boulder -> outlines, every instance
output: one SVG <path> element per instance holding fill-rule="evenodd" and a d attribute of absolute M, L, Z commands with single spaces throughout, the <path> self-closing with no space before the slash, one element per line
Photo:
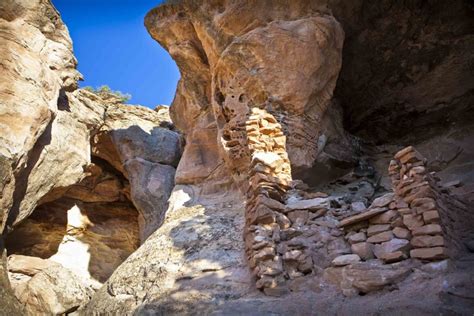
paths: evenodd
<path fill-rule="evenodd" d="M 333 267 L 325 269 L 324 274 L 324 278 L 332 283 L 334 283 L 340 287 L 345 289 L 352 288 L 362 293 L 368 293 L 380 290 L 385 287 L 401 281 L 409 275 L 413 267 L 417 267 L 417 263 L 410 260 L 405 260 L 399 263 L 389 264 L 385 264 L 381 261 L 375 260 L 371 260 L 371 261 L 356 263 L 341 268 L 339 267 Z"/>
<path fill-rule="evenodd" d="M 59 265 L 59 264 L 53 261 L 36 257 L 20 255 L 12 255 L 8 257 L 8 272 L 19 273 L 30 276 L 33 276 L 45 269 L 52 266 Z"/>
<path fill-rule="evenodd" d="M 60 265 L 54 265 L 40 271 L 30 279 L 26 284 L 22 292 L 18 298 L 22 303 L 26 305 L 29 312 L 35 314 L 62 314 L 71 312 L 77 309 L 88 301 L 92 295 L 92 290 L 86 287 L 76 275 Z"/>
<path fill-rule="evenodd" d="M 356 212 L 362 212 L 366 210 L 367 208 L 364 203 L 365 202 L 357 201 L 351 203 L 351 209 Z"/>

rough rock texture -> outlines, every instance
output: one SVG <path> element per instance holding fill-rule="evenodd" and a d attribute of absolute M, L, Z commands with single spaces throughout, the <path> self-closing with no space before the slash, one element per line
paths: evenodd
<path fill-rule="evenodd" d="M 82 304 L 88 300 L 92 293 L 91 289 L 85 287 L 83 283 L 76 274 L 65 268 L 60 265 L 52 265 L 39 272 L 29 279 L 17 293 L 20 302 L 24 304 L 28 313 L 32 315 L 45 314 L 53 314 L 55 315 L 69 313 L 74 311 Z"/>
<path fill-rule="evenodd" d="M 342 34 L 338 23 L 324 5 L 315 1 L 268 2 L 181 1 L 157 7 L 146 16 L 145 24 L 152 36 L 168 50 L 177 63 L 182 75 L 171 111 L 173 120 L 186 137 L 186 146 L 176 174 L 177 185 L 171 199 L 183 199 L 184 208 L 172 203 L 163 225 L 120 267 L 86 307 L 85 313 L 215 313 L 314 313 L 315 305 L 325 312 L 344 314 L 373 312 L 375 299 L 380 313 L 413 312 L 425 314 L 466 309 L 470 303 L 456 304 L 464 294 L 459 291 L 450 295 L 446 289 L 462 283 L 465 288 L 471 288 L 470 281 L 460 281 L 470 268 L 426 266 L 416 259 L 404 260 L 410 247 L 411 230 L 403 231 L 407 221 L 414 230 L 416 218 L 404 218 L 411 209 L 399 198 L 382 192 L 391 189 L 385 171 L 389 163 L 380 152 L 381 148 L 345 134 L 337 114 L 340 109 L 331 97 L 340 57 Z M 353 36 L 355 32 L 350 23 L 364 25 L 363 1 L 346 4 L 331 0 L 328 5 Z M 245 246 L 238 242 L 222 248 L 235 254 L 220 256 L 218 268 L 212 263 L 217 260 L 208 250 L 215 246 L 208 243 L 207 235 L 215 236 L 215 245 L 221 247 L 224 227 L 235 237 L 244 234 Z M 356 169 L 326 187 L 332 191 L 329 197 L 291 178 L 318 178 L 312 183 L 322 183 L 355 165 Z M 211 198 L 220 192 L 229 194 L 230 212 Z M 363 243 L 366 247 L 358 246 L 363 261 L 355 263 L 357 256 L 349 256 L 352 246 Z M 242 217 L 244 197 L 231 186 L 232 181 L 246 195 L 245 222 Z M 364 39 L 361 35 L 352 42 L 354 51 L 364 46 Z M 333 175 L 318 174 L 321 160 Z M 344 126 L 363 138 L 365 134 L 353 126 Z M 216 220 L 202 219 L 203 208 Z M 353 231 L 345 235 L 341 227 L 352 225 Z M 377 249 L 371 247 L 368 238 L 377 238 Z M 351 298 L 335 304 L 338 294 Z M 343 108 L 347 107 L 351 96 L 344 95 Z M 398 144 L 386 150 L 392 154 L 400 148 Z M 391 14 L 389 9 L 376 11 L 382 16 Z M 255 290 L 254 284 L 267 295 L 284 297 L 272 298 Z M 333 260 L 345 267 L 329 267 Z M 453 214 L 469 214 L 456 208 Z M 410 9 L 403 3 L 398 10 Z M 231 214 L 233 220 L 221 220 Z M 351 233 L 360 237 L 351 241 Z M 158 245 L 167 251 L 156 251 Z M 256 280 L 251 275 L 246 266 L 250 267 Z M 197 221 L 189 220 L 194 213 Z M 464 10 L 461 5 L 452 10 Z M 354 14 L 345 20 L 344 14 Z"/>
<path fill-rule="evenodd" d="M 197 301 L 215 299 L 223 300 L 227 297 L 239 297 L 249 292 L 252 287 L 251 274 L 245 261 L 242 233 L 244 222 L 244 207 L 238 202 L 242 197 L 231 194 L 205 195 L 199 187 L 190 185 L 176 185 L 170 199 L 170 205 L 164 224 L 147 239 L 144 244 L 117 269 L 106 284 L 95 294 L 85 313 L 111 313 L 130 314 L 144 303 L 165 298 L 179 302 L 183 305 Z M 175 313 L 182 307 L 176 305 Z M 165 251 L 156 251 L 161 248 Z"/>
<path fill-rule="evenodd" d="M 116 99 L 77 89 L 77 80 L 81 77 L 75 68 L 77 63 L 72 51 L 72 44 L 67 29 L 53 5 L 48 0 L 18 1 L 7 0 L 0 3 L 0 66 L 1 71 L 0 96 L 0 228 L 2 242 L 6 238 L 8 254 L 16 253 L 50 259 L 62 264 L 48 274 L 38 273 L 33 277 L 13 271 L 9 272 L 16 295 L 31 313 L 63 313 L 72 311 L 88 300 L 91 292 L 82 289 L 98 288 L 127 257 L 161 224 L 174 183 L 174 175 L 182 150 L 181 136 L 176 132 L 165 109 L 152 110 L 144 107 L 119 104 Z M 16 305 L 3 269 L 0 278 L 2 285 L 1 305 L 12 314 Z M 71 292 L 65 290 L 67 279 L 71 279 Z M 30 278 L 25 288 L 24 281 Z M 45 287 L 45 296 L 40 298 Z"/>
<path fill-rule="evenodd" d="M 342 1 L 336 0 L 252 1 L 172 1 L 149 12 L 144 22 L 149 32 L 175 59 L 182 75 L 170 115 L 186 140 L 182 160 L 180 156 L 183 141 L 167 118 L 166 110 L 126 106 L 86 91 L 74 91 L 77 74 L 67 31 L 49 1 L 24 2 L 5 1 L 0 6 L 2 70 L 7 78 L 0 86 L 0 124 L 7 126 L 0 136 L 0 160 L 2 228 L 8 226 L 7 247 L 10 252 L 41 257 L 22 262 L 14 254 L 7 269 L 15 294 L 29 311 L 51 313 L 117 314 L 339 314 L 471 314 L 473 309 L 473 216 L 472 81 L 473 6 L 465 1 Z M 19 313 L 4 272 L 0 277 L 1 302 L 7 312 Z M 420 151 L 403 148 L 414 143 Z"/>
<path fill-rule="evenodd" d="M 87 141 L 85 136 L 87 132 L 73 120 L 71 115 L 64 115 L 58 107 L 58 96 L 66 90 L 73 90 L 80 75 L 75 69 L 76 60 L 72 52 L 71 42 L 67 29 L 62 22 L 57 11 L 46 0 L 37 0 L 20 2 L 7 0 L 0 3 L 0 27 L 1 33 L 0 42 L 1 70 L 0 97 L 1 101 L 0 114 L 0 124 L 2 132 L 0 136 L 0 153 L 2 185 L 0 208 L 2 212 L 0 230 L 6 225 L 14 225 L 30 214 L 41 197 L 54 187 L 70 185 L 79 180 L 82 173 L 82 165 L 87 162 L 87 151 L 82 150 Z M 70 151 L 65 152 L 60 148 L 67 143 L 69 134 L 64 134 L 60 140 L 52 136 L 61 124 L 68 124 L 70 134 L 77 134 L 76 141 L 69 144 Z M 70 161 L 63 168 L 55 169 L 47 164 L 48 159 L 41 154 L 46 146 L 53 152 L 51 156 Z"/>
<path fill-rule="evenodd" d="M 178 183 L 194 183 L 220 171 L 224 159 L 236 179 L 244 179 L 246 175 L 242 175 L 250 162 L 250 157 L 246 150 L 247 145 L 244 124 L 249 111 L 254 107 L 264 109 L 274 116 L 289 136 L 287 143 L 290 160 L 294 168 L 311 166 L 324 145 L 318 145 L 318 138 L 323 134 L 321 126 L 327 110 L 331 105 L 331 98 L 341 63 L 343 31 L 333 17 L 325 12 L 322 5 L 305 1 L 294 1 L 285 6 L 277 4 L 273 5 L 255 1 L 252 6 L 240 1 L 227 5 L 223 1 L 207 2 L 197 5 L 185 0 L 181 6 L 165 5 L 151 11 L 144 21 L 151 35 L 166 48 L 177 62 L 182 75 L 172 107 L 172 117 L 177 127 L 185 133 L 188 146 L 185 150 L 177 176 Z M 299 56 L 299 58 L 287 58 L 287 56 Z M 202 166 L 196 169 L 198 160 Z M 219 18 L 213 19 L 217 13 Z"/>

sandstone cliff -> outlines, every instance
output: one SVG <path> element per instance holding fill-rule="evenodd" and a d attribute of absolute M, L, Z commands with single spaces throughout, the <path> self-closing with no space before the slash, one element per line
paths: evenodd
<path fill-rule="evenodd" d="M 28 311 L 35 313 L 62 313 L 73 310 L 88 300 L 91 294 L 90 289 L 98 288 L 127 256 L 134 251 L 162 222 L 174 181 L 175 170 L 181 154 L 182 140 L 169 121 L 167 110 L 154 111 L 144 107 L 124 105 L 84 90 L 77 90 L 78 73 L 69 35 L 57 12 L 49 1 L 3 1 L 0 6 L 2 73 L 0 87 L 0 160 L 1 186 L 0 229 L 2 235 L 1 252 L 5 241 L 9 256 L 27 259 L 9 261 L 8 269 L 15 294 Z M 36 264 L 35 258 L 48 259 L 61 265 L 35 269 L 36 273 L 26 273 L 25 266 Z M 2 284 L 6 282 L 2 268 Z M 5 284 L 1 291 L 10 291 Z"/>
<path fill-rule="evenodd" d="M 365 314 L 369 313 L 470 314 L 474 308 L 472 275 L 474 244 L 473 92 L 472 50 L 474 43 L 473 7 L 466 1 L 441 2 L 437 1 L 388 2 L 321 0 L 264 1 L 250 0 L 170 1 L 151 10 L 144 19 L 148 32 L 175 60 L 182 75 L 170 111 L 122 104 L 116 100 L 76 88 L 79 75 L 68 30 L 48 0 L 21 1 L 9 0 L 0 3 L 0 47 L 2 80 L 0 84 L 0 232 L 0 251 L 5 252 L 0 269 L 2 313 L 60 314 L 74 312 L 85 315 L 108 314 Z"/>
<path fill-rule="evenodd" d="M 172 119 L 186 137 L 186 146 L 177 170 L 175 187 L 165 222 L 136 253 L 127 260 L 92 299 L 86 311 L 113 311 L 143 313 L 271 313 L 314 312 L 315 305 L 326 313 L 365 313 L 373 310 L 372 301 L 377 300 L 385 312 L 397 310 L 425 313 L 436 311 L 466 311 L 467 302 L 461 303 L 464 290 L 450 292 L 440 284 L 466 289 L 471 287 L 460 280 L 467 273 L 465 265 L 446 261 L 421 265 L 418 259 L 436 261 L 467 256 L 472 233 L 472 211 L 468 202 L 472 195 L 471 138 L 473 81 L 468 51 L 472 44 L 472 9 L 466 4 L 383 3 L 323 1 L 181 1 L 157 7 L 148 13 L 145 24 L 151 36 L 167 49 L 178 65 L 182 75 L 171 110 Z M 400 180 L 390 181 L 395 169 L 390 160 L 406 144 L 415 144 L 428 159 L 415 160 L 408 149 L 395 156 Z M 448 109 L 456 125 L 446 126 L 438 122 L 439 114 Z M 340 304 L 331 304 L 342 295 L 352 298 Z M 158 245 L 170 252 L 165 254 L 152 251 Z M 424 170 L 438 171 L 435 179 Z M 275 300 L 263 295 L 257 289 L 269 296 L 283 296 Z M 437 85 L 443 85 L 442 93 L 438 94 Z M 244 245 L 235 240 L 243 235 Z M 424 16 L 414 22 L 413 15 Z"/>

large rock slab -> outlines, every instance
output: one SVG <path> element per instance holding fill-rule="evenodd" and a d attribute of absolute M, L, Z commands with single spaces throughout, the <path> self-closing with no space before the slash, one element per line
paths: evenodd
<path fill-rule="evenodd" d="M 81 279 L 69 270 L 59 265 L 53 265 L 41 271 L 31 278 L 26 284 L 19 296 L 19 300 L 27 306 L 27 310 L 33 314 L 62 314 L 74 311 L 89 300 L 92 290 L 84 285 Z"/>
<path fill-rule="evenodd" d="M 152 302 L 156 303 L 162 300 L 175 300 L 192 304 L 201 301 L 205 301 L 212 297 L 239 297 L 248 292 L 254 285 L 244 257 L 244 245 L 242 241 L 244 222 L 242 205 L 232 201 L 239 201 L 243 198 L 235 195 L 235 191 L 226 194 L 204 195 L 199 186 L 177 185 L 170 198 L 170 206 L 163 225 L 148 238 L 141 247 L 120 266 L 106 283 L 95 295 L 85 311 L 87 313 L 127 313 Z M 175 311 L 180 310 L 177 305 Z"/>

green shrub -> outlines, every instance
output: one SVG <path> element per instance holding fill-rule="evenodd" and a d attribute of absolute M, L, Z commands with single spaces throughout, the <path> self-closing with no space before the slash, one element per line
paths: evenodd
<path fill-rule="evenodd" d="M 83 89 L 98 95 L 99 96 L 104 99 L 115 99 L 119 102 L 121 103 L 125 103 L 129 101 L 130 100 L 132 96 L 130 94 L 126 93 L 121 93 L 123 92 L 117 90 L 113 90 L 107 85 L 102 85 L 102 86 L 95 88 L 88 86 L 81 88 Z"/>

